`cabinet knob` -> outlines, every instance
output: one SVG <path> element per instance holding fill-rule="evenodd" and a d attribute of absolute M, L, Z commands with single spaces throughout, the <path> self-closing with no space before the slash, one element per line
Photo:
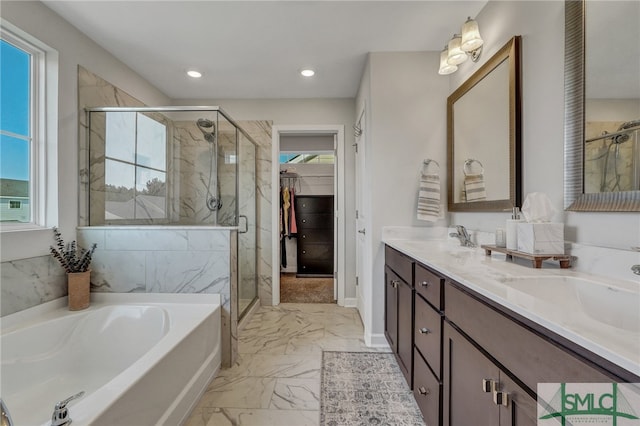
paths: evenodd
<path fill-rule="evenodd" d="M 496 390 L 496 381 L 492 379 L 482 379 L 482 391 L 488 393 Z"/>
<path fill-rule="evenodd" d="M 497 405 L 508 406 L 508 393 L 500 391 L 494 391 L 493 394 L 493 399 L 495 404 Z"/>
<path fill-rule="evenodd" d="M 431 332 L 429 329 L 423 327 L 419 330 L 421 334 L 427 334 Z"/>
<path fill-rule="evenodd" d="M 427 287 L 429 284 L 429 282 L 427 281 L 422 281 L 420 285 L 423 287 Z"/>
<path fill-rule="evenodd" d="M 306 235 L 303 234 L 302 237 L 304 239 L 306 239 Z"/>
<path fill-rule="evenodd" d="M 302 253 L 305 254 L 306 254 L 306 250 L 302 250 Z"/>
<path fill-rule="evenodd" d="M 423 388 L 425 387 L 420 387 L 418 390 L 419 394 L 422 395 L 426 395 L 430 394 L 430 390 L 428 389 Z"/>
<path fill-rule="evenodd" d="M 304 219 L 303 218 L 302 223 L 306 223 L 306 219 Z"/>

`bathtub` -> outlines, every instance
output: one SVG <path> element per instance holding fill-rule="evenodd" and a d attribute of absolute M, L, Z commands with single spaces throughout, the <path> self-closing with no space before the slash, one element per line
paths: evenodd
<path fill-rule="evenodd" d="M 220 296 L 216 294 L 135 294 L 91 293 L 92 304 L 88 310 L 71 312 L 66 309 L 66 298 L 58 299 L 2 318 L 0 382 L 1 395 L 16 426 L 49 425 L 55 403 L 84 390 L 86 395 L 68 404 L 69 413 L 74 425 L 125 425 L 130 426 L 159 424 L 178 425 L 186 418 L 211 379 L 218 373 L 221 360 L 220 335 Z"/>

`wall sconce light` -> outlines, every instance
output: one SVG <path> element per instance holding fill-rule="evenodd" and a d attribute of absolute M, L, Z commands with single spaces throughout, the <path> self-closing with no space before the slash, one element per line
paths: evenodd
<path fill-rule="evenodd" d="M 450 74 L 456 71 L 458 65 L 466 61 L 469 56 L 473 62 L 477 62 L 481 54 L 484 41 L 480 35 L 478 25 L 476 21 L 468 17 L 467 21 L 463 24 L 461 34 L 455 34 L 441 53 L 439 74 L 444 75 Z"/>

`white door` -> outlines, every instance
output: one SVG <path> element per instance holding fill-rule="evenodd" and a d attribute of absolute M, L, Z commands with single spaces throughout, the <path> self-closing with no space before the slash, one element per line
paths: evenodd
<path fill-rule="evenodd" d="M 356 132 L 355 147 L 356 191 L 356 289 L 357 306 L 364 323 L 366 307 L 372 302 L 368 298 L 365 289 L 369 281 L 368 257 L 366 251 L 368 234 L 367 223 L 368 217 L 365 186 L 366 180 L 366 170 L 365 155 L 366 145 L 365 141 L 366 137 L 365 130 L 365 112 L 364 109 L 359 113 L 360 118 L 356 126 L 360 130 Z"/>

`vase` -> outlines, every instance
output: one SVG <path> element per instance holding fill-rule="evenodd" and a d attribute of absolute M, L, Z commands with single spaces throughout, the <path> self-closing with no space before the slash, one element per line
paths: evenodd
<path fill-rule="evenodd" d="M 67 274 L 68 280 L 68 310 L 73 311 L 82 310 L 88 308 L 90 303 L 90 270 L 83 272 L 69 273 Z"/>

